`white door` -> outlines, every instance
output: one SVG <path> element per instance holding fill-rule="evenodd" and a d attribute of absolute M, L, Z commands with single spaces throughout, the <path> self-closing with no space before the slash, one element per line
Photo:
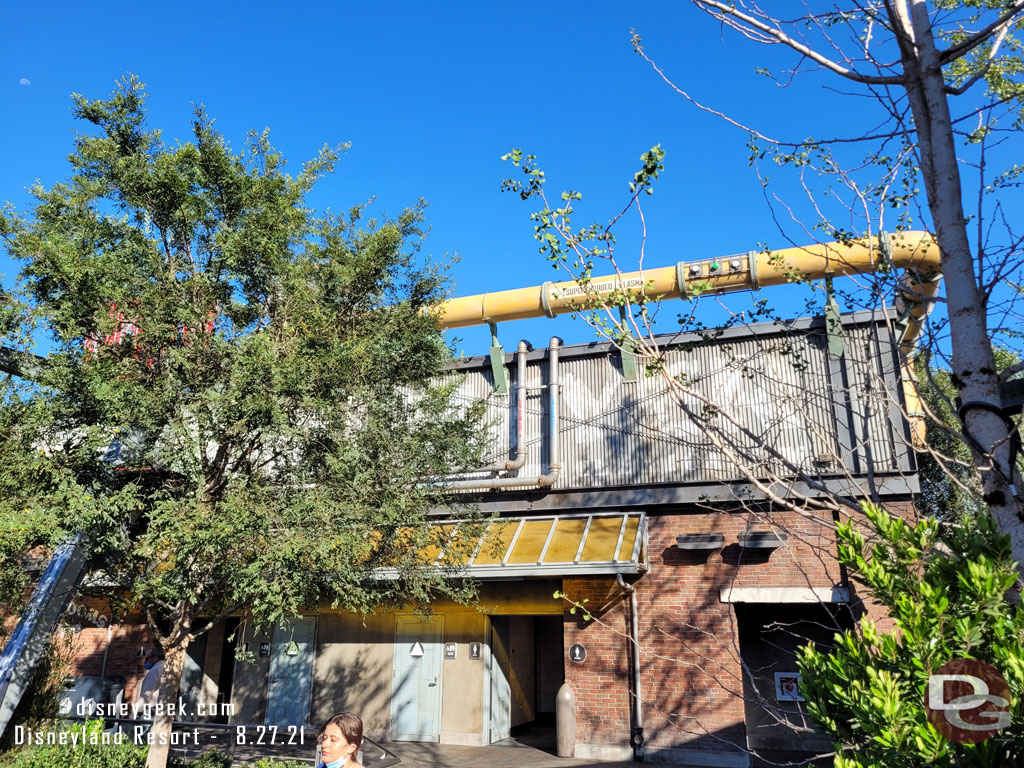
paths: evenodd
<path fill-rule="evenodd" d="M 288 627 L 277 627 L 274 632 L 269 676 L 267 708 L 265 721 L 267 725 L 286 726 L 291 725 L 306 726 L 309 713 L 312 683 L 312 672 L 316 622 L 316 617 L 307 617 L 296 621 Z"/>
<path fill-rule="evenodd" d="M 491 616 L 490 652 L 489 656 L 490 668 L 490 734 L 489 743 L 494 743 L 509 738 L 511 723 L 510 645 L 511 637 L 509 616 Z"/>
<path fill-rule="evenodd" d="M 391 703 L 391 738 L 395 740 L 431 742 L 440 742 L 441 679 L 441 616 L 435 616 L 425 622 L 414 616 L 398 616 L 394 650 L 393 691 Z"/>

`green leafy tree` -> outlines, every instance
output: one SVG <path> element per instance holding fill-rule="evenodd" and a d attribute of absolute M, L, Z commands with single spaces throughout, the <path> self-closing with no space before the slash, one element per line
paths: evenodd
<path fill-rule="evenodd" d="M 1021 764 L 1024 749 L 1024 610 L 1006 603 L 1005 594 L 1018 578 L 1008 536 L 1002 535 L 989 515 L 980 514 L 971 526 L 949 525 L 926 517 L 914 526 L 871 505 L 864 505 L 871 544 L 854 523 L 839 526 L 839 558 L 872 597 L 886 607 L 896 629 L 886 633 L 869 620 L 862 620 L 858 628 L 836 636 L 834 649 L 825 654 L 809 644 L 801 650 L 798 660 L 803 677 L 801 692 L 817 725 L 835 740 L 837 768 L 915 768 L 919 766 L 1000 766 Z M 944 738 L 929 722 L 925 705 L 929 676 L 949 661 L 962 658 L 979 659 L 1001 671 L 1011 691 L 1012 724 L 988 740 L 972 745 L 958 744 Z"/>
<path fill-rule="evenodd" d="M 456 382 L 442 373 L 450 357 L 431 311 L 447 289 L 444 268 L 419 255 L 423 202 L 394 218 L 372 219 L 357 205 L 346 216 L 316 215 L 304 201 L 315 182 L 333 169 L 340 150 L 326 148 L 292 177 L 265 132 L 252 133 L 243 151 L 232 151 L 201 107 L 195 112 L 192 141 L 170 146 L 146 123 L 144 85 L 131 76 L 106 101 L 74 96 L 74 112 L 89 128 L 76 137 L 69 179 L 47 189 L 37 185 L 33 210 L 21 216 L 8 206 L 0 220 L 4 247 L 23 263 L 17 296 L 7 296 L 8 370 L 30 377 L 5 376 L 0 384 L 0 523 L 5 561 L 0 572 L 8 592 L 22 586 L 10 556 L 34 544 L 54 542 L 80 531 L 96 569 L 124 605 L 140 606 L 167 656 L 159 697 L 163 703 L 175 700 L 187 647 L 195 637 L 229 614 L 243 613 L 260 625 L 281 623 L 322 600 L 351 610 L 369 610 L 383 603 L 418 603 L 440 593 L 466 601 L 472 586 L 424 566 L 424 552 L 433 535 L 424 516 L 442 502 L 442 489 L 421 479 L 476 463 L 479 417 L 453 400 Z M 34 333 L 49 333 L 50 353 L 40 360 L 13 346 Z M 397 568 L 396 581 L 371 578 L 379 567 Z M 167 749 L 152 748 L 148 766 L 163 766 Z M 168 733 L 170 718 L 156 717 L 154 735 Z"/>

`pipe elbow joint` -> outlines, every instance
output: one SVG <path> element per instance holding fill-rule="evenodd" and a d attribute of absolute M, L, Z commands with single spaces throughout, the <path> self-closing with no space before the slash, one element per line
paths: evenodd
<path fill-rule="evenodd" d="M 548 473 L 547 473 L 538 478 L 538 486 L 547 487 L 551 487 L 557 482 L 560 472 L 560 464 L 550 464 Z"/>
<path fill-rule="evenodd" d="M 505 463 L 503 468 L 507 471 L 515 471 L 524 467 L 526 463 L 526 454 L 525 450 L 520 450 L 515 460 L 512 460 Z"/>

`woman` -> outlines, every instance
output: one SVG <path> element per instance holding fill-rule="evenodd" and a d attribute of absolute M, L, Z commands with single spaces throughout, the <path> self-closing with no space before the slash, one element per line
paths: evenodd
<path fill-rule="evenodd" d="M 334 716 L 327 721 L 321 729 L 317 740 L 321 750 L 321 762 L 318 768 L 364 768 L 356 759 L 362 742 L 363 724 L 361 719 L 353 713 L 346 712 Z"/>
<path fill-rule="evenodd" d="M 153 710 L 158 700 L 159 690 L 164 663 L 164 653 L 158 646 L 149 650 L 145 657 L 143 666 L 147 673 L 137 691 L 135 701 L 142 719 L 153 719 Z"/>

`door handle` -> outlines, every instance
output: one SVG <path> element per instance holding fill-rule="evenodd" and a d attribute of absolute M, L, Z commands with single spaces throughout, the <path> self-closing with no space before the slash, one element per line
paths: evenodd
<path fill-rule="evenodd" d="M 436 678 L 435 680 L 429 683 L 428 682 L 428 687 L 433 687 L 437 685 L 437 683 Z"/>

